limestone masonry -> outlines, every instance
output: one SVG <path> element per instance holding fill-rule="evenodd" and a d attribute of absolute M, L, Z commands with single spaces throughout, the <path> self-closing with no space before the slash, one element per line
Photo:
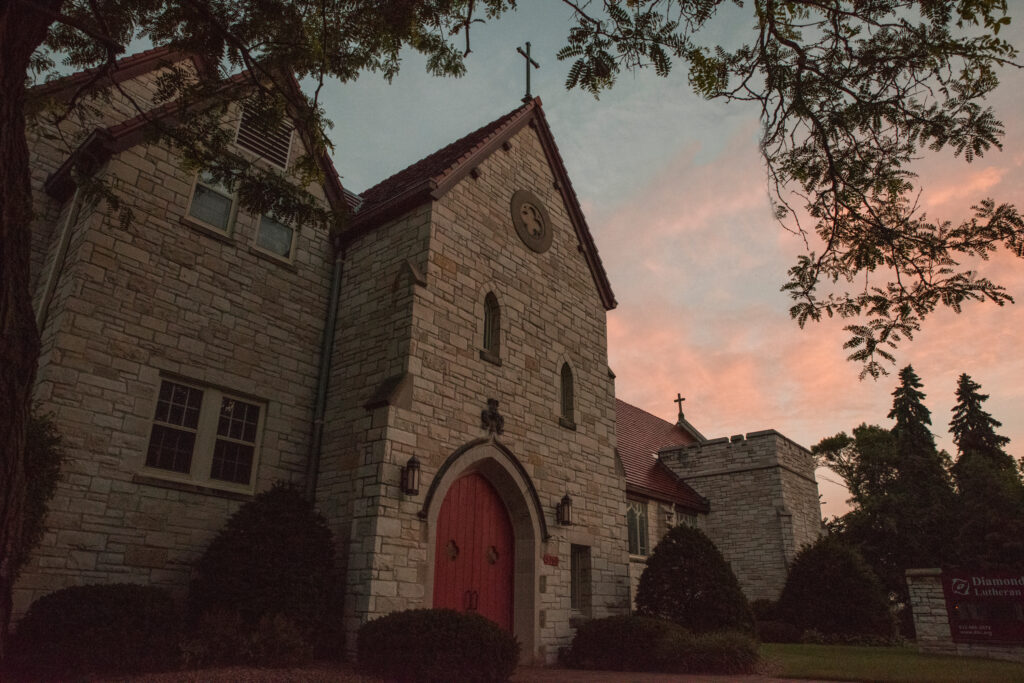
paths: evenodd
<path fill-rule="evenodd" d="M 581 620 L 628 612 L 644 557 L 674 523 L 699 524 L 725 553 L 749 598 L 777 598 L 794 552 L 820 534 L 820 514 L 810 453 L 774 431 L 708 441 L 681 417 L 674 425 L 617 400 L 607 354 L 606 314 L 616 299 L 537 98 L 356 196 L 343 190 L 327 160 L 323 183 L 305 188 L 327 207 L 351 210 L 350 228 L 338 236 L 248 213 L 231 193 L 183 167 L 170 149 L 137 135 L 135 106 L 113 90 L 112 102 L 93 115 L 62 123 L 61 135 L 82 142 L 71 156 L 54 142 L 56 131 L 39 121 L 31 132 L 34 201 L 32 275 L 43 346 L 34 398 L 54 417 L 70 456 L 42 540 L 15 588 L 16 614 L 46 593 L 79 583 L 127 581 L 163 586 L 183 598 L 196 559 L 235 509 L 279 480 L 309 489 L 335 534 L 347 630 L 394 610 L 434 606 L 474 609 L 512 630 L 523 645 L 523 661 L 553 662 Z M 113 78 L 145 107 L 151 107 L 156 78 L 170 62 L 191 59 L 160 48 L 123 60 Z M 105 181 L 135 215 L 127 225 L 103 202 L 87 203 L 71 169 L 86 153 L 96 160 L 92 176 Z M 59 99 L 80 82 L 73 77 L 35 90 L 33 97 Z M 414 458 L 421 468 L 421 488 L 406 492 L 401 477 Z M 224 126 L 243 129 L 241 102 L 234 104 Z M 294 134 L 282 153 L 292 161 L 305 152 Z M 340 291 L 334 327 L 329 329 L 332 284 Z M 314 421 L 319 390 L 326 390 L 324 420 Z M 319 373 L 328 349 L 330 374 Z M 482 513 L 493 496 L 501 503 Z"/>

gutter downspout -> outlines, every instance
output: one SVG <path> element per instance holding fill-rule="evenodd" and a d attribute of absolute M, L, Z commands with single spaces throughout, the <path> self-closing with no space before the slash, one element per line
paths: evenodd
<path fill-rule="evenodd" d="M 39 302 L 39 307 L 36 313 L 36 324 L 41 336 L 48 317 L 49 309 L 59 280 L 65 265 L 70 242 L 70 233 L 77 224 L 81 209 L 80 194 L 80 189 L 76 187 L 69 206 L 67 215 L 61 227 L 53 260 L 45 281 L 44 290 Z"/>
<path fill-rule="evenodd" d="M 310 444 L 305 482 L 305 496 L 311 502 L 315 502 L 325 422 L 324 418 L 335 335 L 344 257 L 344 248 L 336 243 L 334 261 L 331 278 L 330 294 L 321 346 L 321 357 L 318 375 Z"/>

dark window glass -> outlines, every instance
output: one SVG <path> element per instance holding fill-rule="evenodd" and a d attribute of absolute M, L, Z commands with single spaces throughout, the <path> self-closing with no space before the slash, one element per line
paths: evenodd
<path fill-rule="evenodd" d="M 483 349 L 493 356 L 498 357 L 500 349 L 500 309 L 496 298 L 493 293 L 488 293 L 485 298 L 484 319 L 484 326 Z"/>
<path fill-rule="evenodd" d="M 561 370 L 561 407 L 562 417 L 569 422 L 575 422 L 574 413 L 574 383 L 572 371 L 568 363 L 564 363 Z"/>
<path fill-rule="evenodd" d="M 254 451 L 254 446 L 217 439 L 215 446 L 210 475 L 211 479 L 215 479 L 242 484 L 248 484 L 250 480 Z"/>
<path fill-rule="evenodd" d="M 195 433 L 154 424 L 152 428 L 150 442 L 146 462 L 147 466 L 183 473 L 188 473 L 190 469 L 192 456 L 195 443 Z"/>

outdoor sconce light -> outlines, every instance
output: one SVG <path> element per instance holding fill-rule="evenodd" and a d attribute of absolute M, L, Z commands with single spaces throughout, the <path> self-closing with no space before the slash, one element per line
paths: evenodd
<path fill-rule="evenodd" d="M 408 461 L 401 471 L 401 487 L 402 493 L 412 496 L 418 495 L 419 491 L 421 469 L 419 460 L 414 454 Z"/>
<path fill-rule="evenodd" d="M 571 497 L 567 494 L 562 498 L 560 503 L 556 505 L 556 516 L 558 524 L 565 526 L 570 526 L 573 524 L 572 513 L 572 507 L 573 503 Z"/>

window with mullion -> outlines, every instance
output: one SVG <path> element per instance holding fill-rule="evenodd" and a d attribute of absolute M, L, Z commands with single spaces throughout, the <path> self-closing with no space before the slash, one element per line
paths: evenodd
<path fill-rule="evenodd" d="M 222 399 L 215 444 L 210 473 L 210 478 L 247 485 L 250 481 L 255 451 L 255 444 L 260 411 L 258 406 L 226 396 Z"/>
<path fill-rule="evenodd" d="M 648 555 L 649 551 L 648 540 L 648 531 L 647 508 L 646 503 L 638 501 L 627 501 L 627 522 L 629 553 L 635 555 Z"/>
<path fill-rule="evenodd" d="M 191 467 L 203 397 L 203 391 L 186 385 L 162 381 L 146 460 L 146 466 L 182 473 L 188 473 Z"/>
<path fill-rule="evenodd" d="M 251 487 L 258 463 L 260 437 L 264 406 L 249 400 L 243 400 L 215 388 L 200 388 L 175 380 L 163 379 L 160 384 L 144 465 L 151 473 L 170 480 L 230 488 Z"/>

